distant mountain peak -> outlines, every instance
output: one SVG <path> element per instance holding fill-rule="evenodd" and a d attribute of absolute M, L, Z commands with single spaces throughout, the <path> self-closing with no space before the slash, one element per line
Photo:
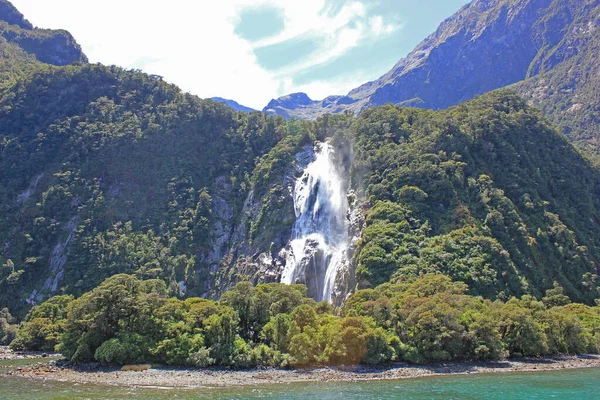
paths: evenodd
<path fill-rule="evenodd" d="M 269 103 L 263 110 L 264 113 L 282 116 L 285 118 L 290 118 L 294 117 L 304 119 L 313 119 L 317 116 L 324 113 L 335 113 L 342 112 L 347 106 L 356 102 L 356 100 L 348 96 L 341 96 L 337 95 L 329 96 L 322 100 L 313 100 L 305 93 L 299 92 L 283 96 L 277 99 L 272 99 Z M 291 113 L 287 110 L 294 110 Z"/>
<path fill-rule="evenodd" d="M 278 101 L 292 103 L 300 105 L 307 105 L 313 102 L 306 93 L 302 92 L 296 92 L 298 93 L 293 93 L 279 98 Z"/>
<path fill-rule="evenodd" d="M 544 111 L 573 140 L 600 153 L 600 119 L 596 110 L 600 105 L 597 94 L 600 89 L 600 69 L 597 65 L 600 48 L 600 2 L 596 0 L 473 0 L 440 24 L 437 30 L 419 44 L 387 73 L 350 91 L 347 96 L 331 96 L 322 101 L 312 101 L 304 94 L 296 93 L 271 101 L 264 111 L 288 118 L 314 119 L 326 113 L 352 112 L 357 114 L 368 108 L 385 104 L 434 109 L 444 109 L 492 90 L 517 84 L 516 88 Z M 532 79 L 536 81 L 525 85 L 518 83 Z"/>
<path fill-rule="evenodd" d="M 235 101 L 230 99 L 226 99 L 221 97 L 212 97 L 211 100 L 225 104 L 237 111 L 248 112 L 256 111 L 255 109 L 242 105 Z"/>

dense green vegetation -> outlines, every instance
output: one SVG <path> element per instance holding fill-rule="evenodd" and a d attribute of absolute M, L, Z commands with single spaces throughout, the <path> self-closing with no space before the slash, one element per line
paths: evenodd
<path fill-rule="evenodd" d="M 0 276 L 4 304 L 11 304 L 24 287 L 31 291 L 33 282 L 42 282 L 55 246 L 66 238 L 70 220 L 75 233 L 64 269 L 64 292 L 84 293 L 112 274 L 137 272 L 143 277 L 159 277 L 171 283 L 184 281 L 191 294 L 204 294 L 207 267 L 200 260 L 211 248 L 210 231 L 219 217 L 214 209 L 213 196 L 220 196 L 238 215 L 251 182 L 251 175 L 258 159 L 287 134 L 282 120 L 266 117 L 259 113 L 237 113 L 221 104 L 189 95 L 153 76 L 111 67 L 84 65 L 60 68 L 48 67 L 17 82 L 0 99 L 0 119 L 3 129 L 0 133 L 0 202 L 8 206 L 1 211 L 0 232 L 2 243 L 8 243 L 0 262 L 4 266 Z"/>
<path fill-rule="evenodd" d="M 600 183 L 597 170 L 546 123 L 539 113 L 512 92 L 497 91 L 445 111 L 429 111 L 388 106 L 365 111 L 348 130 L 338 132 L 334 139 L 341 146 L 350 146 L 353 157 L 351 168 L 352 185 L 367 202 L 366 224 L 355 256 L 359 286 L 365 288 L 430 272 L 439 272 L 468 284 L 470 293 L 488 298 L 506 299 L 528 293 L 540 298 L 557 281 L 571 299 L 593 304 L 600 294 L 597 270 L 600 229 Z"/>
<path fill-rule="evenodd" d="M 259 113 L 237 113 L 221 104 L 187 95 L 156 77 L 112 67 L 82 65 L 62 67 L 45 67 L 12 85 L 0 98 L 0 121 L 4 128 L 0 135 L 0 201 L 7 206 L 0 211 L 0 240 L 6 244 L 0 258 L 0 302 L 20 317 L 26 313 L 25 297 L 38 303 L 52 294 L 83 294 L 116 273 L 135 274 L 142 279 L 163 279 L 171 296 L 202 296 L 218 294 L 226 285 L 244 278 L 243 262 L 254 253 L 232 253 L 226 264 L 205 258 L 219 246 L 223 253 L 236 243 L 217 244 L 216 227 L 226 225 L 232 230 L 243 215 L 243 206 L 250 189 L 262 208 L 245 228 L 251 251 L 278 253 L 293 222 L 293 211 L 282 180 L 302 146 L 331 137 L 366 213 L 366 223 L 354 257 L 359 288 L 373 287 L 386 282 L 438 271 L 467 284 L 471 294 L 499 300 L 530 293 L 538 299 L 557 282 L 572 300 L 593 304 L 600 294 L 597 269 L 599 230 L 599 172 L 544 121 L 540 114 L 512 92 L 495 92 L 444 112 L 386 107 L 369 110 L 356 119 L 349 115 L 326 116 L 312 123 L 267 117 Z M 62 269 L 51 270 L 56 259 L 62 259 Z M 67 242 L 68 249 L 57 253 L 57 246 Z"/>
<path fill-rule="evenodd" d="M 224 105 L 187 94 L 157 76 L 105 66 L 84 64 L 53 66 L 86 61 L 68 33 L 34 29 L 10 4 L 0 0 L 0 59 L 0 257 L 0 344 L 12 343 L 12 347 L 49 351 L 57 349 L 72 361 L 240 367 L 370 363 L 377 364 L 400 360 L 418 363 L 443 360 L 476 360 L 600 351 L 600 277 L 600 172 L 513 91 L 497 91 L 441 112 L 386 106 L 367 110 L 356 118 L 350 114 L 326 115 L 313 122 L 281 119 L 258 113 L 239 113 Z M 351 179 L 352 203 L 364 218 L 350 270 L 356 270 L 356 283 L 347 288 L 354 293 L 339 309 L 308 298 L 305 286 L 273 283 L 281 274 L 278 253 L 287 243 L 295 217 L 289 187 L 294 178 L 296 157 L 303 147 L 328 139 L 335 146 L 341 171 Z M 256 260 L 261 254 L 271 261 L 259 269 Z"/>
<path fill-rule="evenodd" d="M 15 320 L 7 308 L 3 308 L 5 309 L 0 310 L 0 345 L 8 345 L 14 340 L 16 336 L 17 328 L 14 324 Z"/>
<path fill-rule="evenodd" d="M 487 360 L 507 357 L 596 352 L 600 349 L 600 308 L 571 303 L 559 287 L 549 290 L 541 302 L 529 296 L 494 302 L 465 294 L 467 287 L 440 274 L 428 274 L 421 277 L 358 292 L 350 298 L 342 310 L 334 310 L 328 303 L 317 303 L 306 296 L 306 286 L 275 283 L 254 286 L 244 281 L 224 294 L 219 302 L 196 298 L 181 300 L 168 297 L 165 282 L 158 280 L 140 280 L 130 275 L 115 275 L 78 299 L 60 295 L 33 308 L 11 347 L 44 350 L 58 349 L 67 359 L 77 362 L 94 361 L 117 364 L 156 363 L 202 367 L 214 365 L 238 368 L 261 366 L 349 365 L 358 363 L 379 364 L 400 360 L 418 363 L 447 360 Z"/>

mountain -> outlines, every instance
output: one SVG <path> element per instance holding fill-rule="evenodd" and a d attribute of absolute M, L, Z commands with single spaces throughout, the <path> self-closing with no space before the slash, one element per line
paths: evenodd
<path fill-rule="evenodd" d="M 226 99 L 219 97 L 212 97 L 211 100 L 225 104 L 237 111 L 248 112 L 257 111 L 253 109 L 242 105 L 233 100 Z"/>
<path fill-rule="evenodd" d="M 389 106 L 368 109 L 361 114 L 350 134 L 339 135 L 352 141 L 351 185 L 369 201 L 366 222 L 354 255 L 357 264 L 356 277 L 359 287 L 367 287 L 428 272 L 441 272 L 468 283 L 471 293 L 493 298 L 530 293 L 540 297 L 540 290 L 556 280 L 570 295 L 583 300 L 587 296 L 596 296 L 599 249 L 596 232 L 600 231 L 599 172 L 549 125 L 538 111 L 530 107 L 513 91 L 495 91 L 447 110 L 437 111 L 398 108 Z M 594 281 L 587 293 L 586 283 L 590 279 Z"/>
<path fill-rule="evenodd" d="M 304 94 L 294 94 L 272 102 L 267 113 L 236 111 L 227 104 L 191 95 L 153 75 L 90 63 L 67 32 L 34 30 L 10 4 L 2 1 L 3 57 L 0 61 L 5 80 L 0 91 L 0 287 L 0 343 L 19 349 L 58 351 L 73 362 L 231 367 L 383 364 L 395 361 L 418 363 L 599 352 L 600 304 L 600 170 L 579 152 L 514 90 L 498 89 L 442 111 L 386 105 L 366 108 L 359 113 L 328 114 L 309 121 L 271 116 L 295 107 L 307 113 L 316 104 Z M 524 48 L 529 28 L 521 14 L 535 14 L 534 2 L 511 3 L 511 10 L 478 0 L 462 12 L 473 16 L 471 34 L 446 21 L 447 41 L 460 43 L 466 34 L 474 43 L 491 34 L 477 24 L 483 14 L 520 31 Z M 516 87 L 541 104 L 556 93 L 545 87 L 567 77 L 582 83 L 571 58 L 557 72 L 535 81 L 541 72 Z M 422 66 L 399 65 L 398 83 L 436 64 L 439 45 L 429 51 Z M 424 91 L 420 101 L 448 105 L 471 93 L 466 87 L 463 93 Z M 357 105 L 351 97 L 331 97 L 319 106 Z M 490 86 L 505 84 L 514 70 L 490 78 Z M 369 96 L 369 103 L 396 93 L 383 88 Z M 585 91 L 576 93 L 582 109 L 596 94 Z M 568 41 L 553 54 L 559 59 L 574 48 Z M 499 60 L 490 55 L 484 61 L 504 72 Z M 467 78 L 469 72 L 449 71 L 449 79 Z M 539 59 L 540 70 L 553 58 L 549 54 Z M 431 73 L 431 84 L 441 83 L 436 73 Z M 22 322 L 17 331 L 11 312 Z M 500 44 L 514 39 L 495 37 Z"/>
<path fill-rule="evenodd" d="M 598 54 L 600 54 L 600 4 L 592 1 L 560 2 L 552 15 L 548 17 L 549 21 L 573 20 L 558 44 L 541 52 L 536 62 L 538 74 L 529 74 L 529 78 L 514 85 L 515 89 L 531 102 L 540 108 L 556 126 L 580 147 L 590 153 L 598 155 L 600 147 L 600 68 L 598 64 Z"/>
<path fill-rule="evenodd" d="M 115 273 L 141 271 L 148 277 L 162 277 L 184 292 L 204 294 L 212 285 L 209 281 L 214 263 L 208 255 L 222 251 L 212 240 L 220 240 L 242 208 L 255 162 L 275 144 L 283 133 L 280 120 L 257 113 L 248 114 L 238 113 L 223 104 L 183 94 L 179 88 L 164 83 L 160 78 L 110 67 L 84 64 L 64 67 L 46 66 L 18 81 L 0 96 L 0 123 L 3 127 L 0 137 L 0 226 L 3 251 L 0 257 L 5 295 L 0 301 L 13 303 L 10 297 L 18 298 L 18 306 L 36 303 L 57 292 L 82 293 Z"/>
<path fill-rule="evenodd" d="M 278 115 L 287 118 L 296 118 L 309 120 L 313 120 L 317 117 L 329 113 L 334 114 L 352 110 L 352 106 L 357 101 L 347 96 L 330 96 L 320 101 L 311 100 L 306 93 L 299 92 L 283 96 L 277 99 L 272 99 L 263 110 L 264 113 L 271 115 Z"/>
<path fill-rule="evenodd" d="M 68 31 L 60 30 L 37 29 L 9 2 L 5 0 L 0 0 L 0 88 L 12 82 L 13 78 L 21 76 L 25 73 L 43 64 L 48 64 L 60 66 L 76 63 L 86 63 L 88 60 L 75 40 Z"/>
<path fill-rule="evenodd" d="M 222 104 L 190 96 L 152 76 L 96 65 L 53 67 L 0 98 L 0 123 L 10 128 L 0 138 L 1 238 L 6 244 L 0 260 L 0 305 L 26 316 L 11 347 L 48 351 L 58 349 L 69 361 L 126 364 L 143 362 L 196 367 L 229 367 L 382 364 L 395 361 L 418 363 L 599 352 L 600 307 L 569 303 L 573 298 L 590 304 L 599 300 L 600 173 L 515 92 L 497 91 L 447 110 L 433 111 L 386 106 L 368 109 L 357 118 L 347 115 L 325 116 L 312 123 L 237 112 Z M 316 300 L 310 284 L 314 271 L 327 262 L 314 240 L 307 240 L 300 262 L 306 269 L 288 285 L 278 283 L 290 260 L 297 205 L 312 204 L 316 224 L 327 214 L 319 204 L 328 182 L 347 191 L 348 212 L 334 217 L 348 223 L 350 256 L 337 272 L 332 297 L 338 308 Z M 72 88 L 63 109 L 46 110 L 63 88 Z M 324 148 L 333 150 L 325 165 L 321 164 Z M 292 193 L 295 183 L 310 190 Z M 329 177 L 312 181 L 312 172 Z"/>
<path fill-rule="evenodd" d="M 433 272 L 464 283 L 470 295 L 499 300 L 527 294 L 540 298 L 558 286 L 569 298 L 591 304 L 600 296 L 600 172 L 554 129 L 539 112 L 512 91 L 498 90 L 445 110 L 419 110 L 388 105 L 369 108 L 356 117 L 349 113 L 322 116 L 314 121 L 295 120 L 259 113 L 238 113 L 225 104 L 187 94 L 156 76 L 106 66 L 81 63 L 63 66 L 43 62 L 14 43 L 9 46 L 23 51 L 10 53 L 0 64 L 32 67 L 14 75 L 0 93 L 0 295 L 0 303 L 21 318 L 32 307 L 58 294 L 84 295 L 112 275 L 130 274 L 142 279 L 162 279 L 170 296 L 217 298 L 240 281 L 263 283 L 280 281 L 295 259 L 293 283 L 304 283 L 311 298 L 321 298 L 323 266 L 331 262 L 319 240 L 306 240 L 304 249 L 295 249 L 291 237 L 301 237 L 296 219 L 300 200 L 314 208 L 314 224 L 324 221 L 344 230 L 344 254 L 334 276 L 329 278 L 331 301 L 340 306 L 350 293 L 390 282 L 404 282 Z M 311 105 L 309 98 L 297 93 L 271 105 L 276 108 L 297 104 Z M 333 185 L 343 192 L 325 213 L 320 200 Z M 324 148 L 330 149 L 330 157 L 321 157 Z M 58 49 L 53 46 L 45 46 L 46 54 Z M 298 198 L 296 183 L 303 185 Z"/>
<path fill-rule="evenodd" d="M 493 93 L 447 111 L 419 111 L 389 107 L 368 109 L 357 120 L 350 115 L 321 118 L 314 122 L 290 121 L 257 113 L 238 113 L 223 104 L 191 96 L 155 77 L 114 67 L 86 64 L 63 67 L 48 66 L 22 79 L 0 95 L 0 233 L 3 249 L 0 255 L 0 302 L 18 314 L 55 294 L 82 294 L 116 273 L 133 273 L 142 278 L 164 279 L 172 295 L 216 297 L 241 279 L 256 283 L 278 281 L 288 261 L 289 242 L 295 220 L 293 183 L 314 156 L 313 145 L 329 138 L 339 157 L 339 175 L 351 192 L 350 214 L 354 257 L 335 283 L 334 301 L 338 302 L 350 291 L 425 272 L 439 272 L 468 283 L 473 293 L 493 298 L 529 293 L 540 296 L 557 281 L 572 298 L 591 302 L 595 297 L 600 229 L 600 174 L 514 93 Z"/>
<path fill-rule="evenodd" d="M 352 90 L 345 96 L 331 96 L 321 101 L 313 101 L 304 94 L 294 94 L 271 101 L 263 111 L 287 117 L 312 119 L 325 113 L 361 112 L 368 108 L 389 103 L 405 106 L 433 109 L 443 109 L 489 91 L 520 82 L 516 88 L 542 108 L 553 121 L 559 123 L 565 134 L 578 143 L 584 142 L 595 148 L 598 138 L 597 121 L 598 97 L 597 49 L 599 44 L 600 4 L 595 0 L 474 0 L 442 23 L 436 31 L 422 42 L 406 57 L 402 59 L 387 73 L 378 79 Z"/>

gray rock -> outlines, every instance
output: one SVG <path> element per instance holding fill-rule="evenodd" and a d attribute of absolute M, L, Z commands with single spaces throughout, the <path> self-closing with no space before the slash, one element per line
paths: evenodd
<path fill-rule="evenodd" d="M 357 114 L 370 107 L 391 103 L 397 105 L 435 109 L 446 108 L 494 89 L 505 87 L 549 70 L 560 64 L 562 60 L 576 56 L 583 45 L 583 36 L 590 36 L 596 29 L 599 3 L 576 0 L 555 1 L 551 0 L 474 0 L 442 23 L 435 32 L 418 45 L 412 52 L 402 59 L 387 73 L 378 79 L 351 90 L 346 96 L 330 96 L 320 102 L 312 100 L 302 93 L 285 96 L 271 101 L 264 111 L 288 118 L 314 119 L 326 113 L 337 113 L 348 111 Z"/>

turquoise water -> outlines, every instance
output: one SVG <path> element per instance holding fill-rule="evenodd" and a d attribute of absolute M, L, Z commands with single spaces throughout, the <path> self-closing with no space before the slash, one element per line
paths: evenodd
<path fill-rule="evenodd" d="M 227 389 L 202 388 L 198 389 L 146 389 L 88 385 L 81 385 L 27 380 L 22 378 L 0 377 L 0 399 L 51 399 L 55 400 L 68 399 L 248 399 L 294 399 L 327 400 L 342 399 L 346 400 L 359 399 L 442 399 L 446 400 L 459 399 L 463 400 L 476 399 L 567 399 L 571 400 L 600 399 L 600 368 L 552 372 L 484 374 L 422 378 L 401 380 L 352 383 L 311 383 L 268 385 Z"/>

